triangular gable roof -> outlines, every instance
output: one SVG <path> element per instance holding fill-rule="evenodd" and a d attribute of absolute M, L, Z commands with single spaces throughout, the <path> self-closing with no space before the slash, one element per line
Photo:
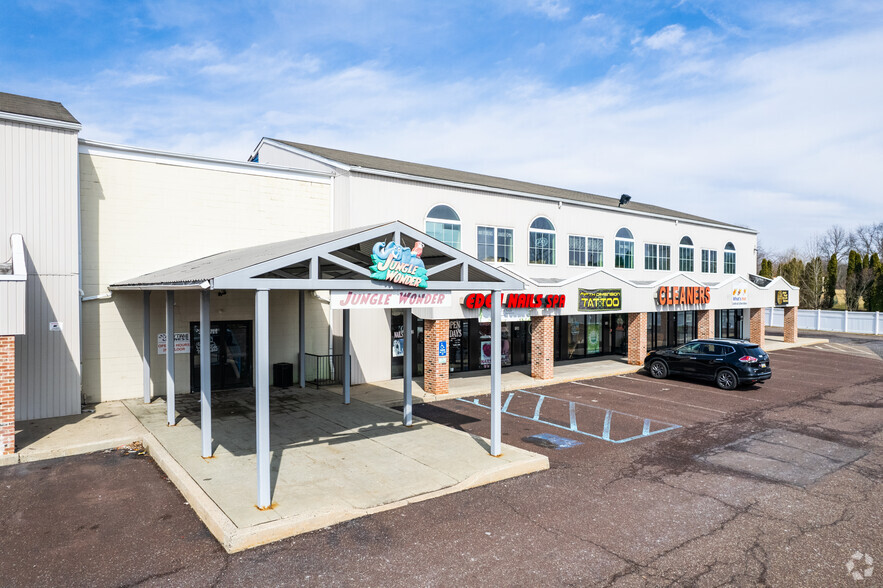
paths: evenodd
<path fill-rule="evenodd" d="M 371 251 L 374 243 L 394 241 L 405 246 L 411 246 L 419 240 L 424 244 L 422 259 L 427 271 L 428 290 L 520 289 L 524 286 L 519 280 L 399 221 L 374 225 L 224 252 L 156 271 L 111 285 L 110 290 L 229 289 L 361 290 L 411 290 L 407 287 L 370 279 Z"/>

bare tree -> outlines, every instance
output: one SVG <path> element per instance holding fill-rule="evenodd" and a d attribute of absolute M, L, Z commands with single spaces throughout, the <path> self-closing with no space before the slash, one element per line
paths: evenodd
<path fill-rule="evenodd" d="M 821 238 L 822 251 L 819 253 L 824 255 L 827 259 L 833 254 L 837 255 L 838 260 L 844 259 L 850 244 L 850 235 L 841 225 L 832 225 Z"/>
<path fill-rule="evenodd" d="M 883 223 L 872 224 L 857 226 L 850 236 L 852 247 L 862 255 L 869 255 L 875 252 L 880 253 L 881 241 L 883 241 Z"/>
<path fill-rule="evenodd" d="M 825 252 L 825 237 L 816 236 L 809 240 L 804 250 L 804 257 L 809 260 L 804 267 L 800 279 L 800 306 L 804 308 L 817 309 L 822 307 L 824 301 L 827 271 L 827 264 L 823 259 Z"/>

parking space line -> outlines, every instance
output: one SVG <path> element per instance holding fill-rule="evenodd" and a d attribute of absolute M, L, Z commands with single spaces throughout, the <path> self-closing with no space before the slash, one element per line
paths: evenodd
<path fill-rule="evenodd" d="M 763 402 L 763 399 L 749 398 L 724 393 L 714 390 L 712 390 L 697 386 L 693 387 L 670 383 L 670 381 L 666 381 L 664 385 L 681 388 L 688 390 L 693 390 L 706 392 L 737 399 L 743 400 L 750 400 L 756 402 Z M 645 382 L 645 380 L 622 375 L 618 375 L 619 378 L 641 382 Z"/>
<path fill-rule="evenodd" d="M 503 414 L 540 423 L 549 426 L 566 430 L 593 438 L 618 444 L 681 428 L 679 425 L 653 419 L 641 417 L 618 411 L 539 394 L 525 390 L 518 390 L 518 392 L 537 397 L 537 404 L 532 417 L 508 411 L 509 405 L 515 393 L 510 393 L 502 410 Z M 580 430 L 577 423 L 576 405 L 589 409 L 606 411 L 601 435 Z M 544 420 L 540 418 L 540 409 L 546 399 L 552 401 L 569 402 L 570 422 L 569 427 Z M 614 414 L 620 415 L 634 419 L 643 420 L 642 433 L 623 439 L 611 439 L 612 418 Z M 490 406 L 482 403 L 479 398 L 470 399 L 460 398 L 459 401 L 490 410 Z M 651 432 L 651 423 L 656 423 L 664 427 Z"/>
<path fill-rule="evenodd" d="M 581 382 L 572 382 L 575 384 L 593 388 L 635 396 L 666 402 L 712 412 L 723 414 L 727 414 L 727 411 L 724 411 L 676 401 L 630 392 L 619 390 L 588 384 Z"/>

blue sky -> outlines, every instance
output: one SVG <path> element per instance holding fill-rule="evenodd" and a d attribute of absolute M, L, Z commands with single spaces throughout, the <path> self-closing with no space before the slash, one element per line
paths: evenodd
<path fill-rule="evenodd" d="M 84 124 L 82 138 L 242 160 L 264 135 L 616 196 L 625 191 L 638 200 L 757 228 L 764 247 L 781 250 L 802 245 L 834 223 L 849 227 L 883 220 L 883 3 L 839 0 L 825 2 L 779 1 L 580 2 L 564 0 L 265 2 L 175 1 L 5 0 L 0 21 L 0 90 L 60 101 Z"/>

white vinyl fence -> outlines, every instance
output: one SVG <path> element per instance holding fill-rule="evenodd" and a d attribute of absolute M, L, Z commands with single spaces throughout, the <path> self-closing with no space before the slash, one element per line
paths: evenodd
<path fill-rule="evenodd" d="M 878 335 L 883 334 L 883 313 L 877 312 L 842 311 L 798 309 L 797 323 L 798 329 L 849 333 Z M 784 327 L 784 308 L 766 308 L 766 326 Z"/>

